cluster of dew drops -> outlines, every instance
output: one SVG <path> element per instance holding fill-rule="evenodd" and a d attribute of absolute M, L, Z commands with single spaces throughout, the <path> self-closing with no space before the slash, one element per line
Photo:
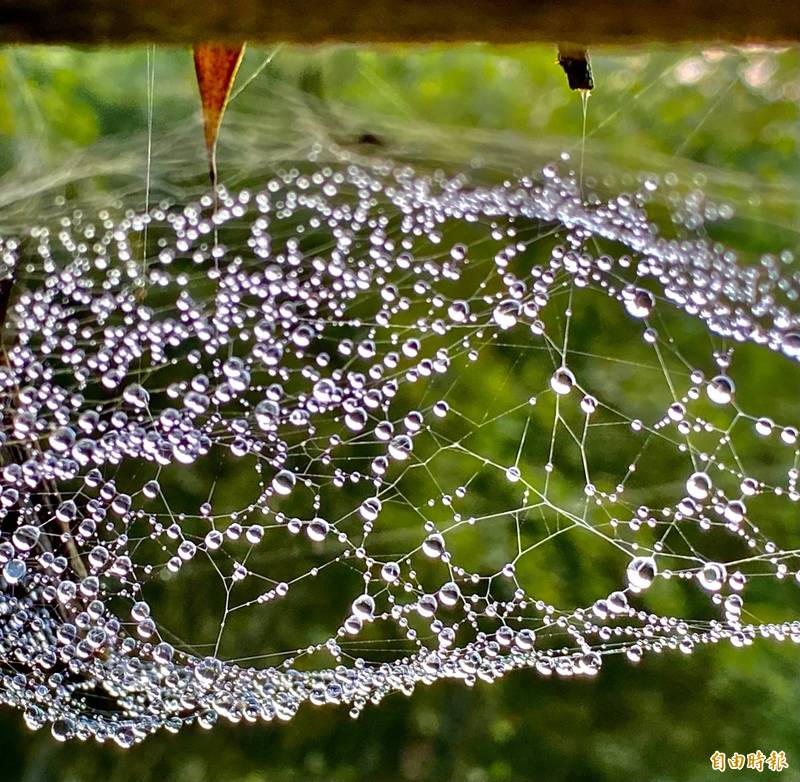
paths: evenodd
<path fill-rule="evenodd" d="M 354 716 L 386 695 L 444 678 L 492 682 L 515 668 L 535 668 L 542 676 L 595 676 L 606 654 L 622 653 L 635 662 L 645 654 L 728 640 L 742 647 L 760 635 L 800 641 L 800 623 L 753 625 L 743 619 L 746 573 L 723 560 L 669 560 L 663 544 L 635 544 L 637 530 L 686 523 L 734 536 L 779 580 L 791 575 L 792 556 L 768 538 L 748 512 L 749 499 L 763 493 L 797 501 L 796 428 L 739 410 L 728 351 L 717 354 L 717 374 L 708 379 L 696 369 L 658 421 L 626 420 L 630 432 L 667 433 L 677 443 L 698 431 L 715 434 L 721 446 L 731 445 L 731 429 L 717 430 L 692 412 L 699 399 L 724 409 L 787 449 L 788 486 L 768 484 L 714 453 L 701 454 L 676 505 L 657 510 L 639 504 L 611 525 L 628 531 L 619 588 L 589 605 L 563 609 L 528 593 L 516 583 L 513 561 L 492 576 L 511 583 L 510 598 L 493 599 L 484 576 L 460 566 L 450 551 L 447 531 L 420 519 L 408 552 L 392 559 L 370 553 L 371 537 L 397 504 L 394 488 L 436 423 L 456 414 L 445 395 L 419 409 L 404 406 L 404 389 L 458 373 L 500 334 L 543 344 L 549 339 L 550 317 L 565 310 L 550 300 L 553 288 L 589 289 L 616 301 L 650 346 L 663 344 L 651 322 L 657 306 L 684 312 L 720 339 L 760 345 L 790 366 L 800 355 L 800 324 L 792 312 L 795 286 L 770 257 L 755 270 L 709 239 L 664 239 L 646 217 L 645 202 L 660 185 L 647 179 L 637 193 L 588 203 L 556 166 L 493 186 L 471 186 L 466 176 L 420 176 L 404 165 L 347 163 L 281 171 L 260 190 L 220 191 L 182 207 L 160 204 L 147 213 L 102 211 L 93 218 L 75 210 L 53 223 L 0 239 L 3 277 L 13 282 L 0 376 L 3 399 L 0 566 L 0 698 L 22 710 L 32 729 L 49 724 L 55 737 L 110 740 L 129 747 L 154 731 L 195 722 L 209 728 L 220 716 L 235 721 L 290 719 L 303 703 L 347 705 Z M 227 551 L 226 589 L 253 578 L 246 557 L 276 529 L 320 553 L 322 564 L 297 579 L 344 561 L 363 575 L 363 591 L 347 599 L 338 629 L 300 654 L 323 651 L 334 664 L 300 671 L 294 654 L 275 667 L 245 668 L 214 655 L 196 656 L 165 639 L 145 592 L 148 581 L 208 564 L 214 552 Z M 258 496 L 234 513 L 216 513 L 213 498 L 189 512 L 166 513 L 162 470 L 194 471 L 210 454 L 222 452 L 252 469 Z M 690 581 L 710 596 L 718 617 L 700 623 L 651 613 L 635 603 L 658 579 Z M 371 662 L 342 650 L 379 621 L 394 624 L 411 647 L 394 659 Z M 451 293 L 469 269 L 474 243 L 448 242 L 453 225 L 481 231 L 497 250 L 477 289 L 457 299 Z M 576 405 L 589 420 L 604 403 L 584 390 L 565 353 L 543 392 Z M 516 234 L 518 225 L 557 227 L 566 239 L 522 274 L 513 261 L 526 247 Z M 362 499 L 333 518 L 322 512 L 321 486 Z M 704 205 L 689 197 L 674 210 L 673 220 L 688 230 L 702 226 Z M 293 583 L 266 579 L 253 608 L 291 596 Z M 620 257 L 588 251 L 596 236 L 627 249 Z M 141 561 L 136 544 L 145 538 L 158 544 L 162 559 Z M 601 506 L 620 498 L 588 485 L 575 488 Z M 434 589 L 424 588 L 416 567 L 442 573 Z M 203 535 L 186 533 L 189 516 L 207 525 Z M 304 517 L 282 510 L 294 498 L 308 510 Z M 455 507 L 468 493 L 462 485 L 445 496 Z M 503 480 L 525 482 L 518 466 L 509 466 Z M 421 618 L 431 632 L 421 639 L 413 624 Z M 113 476 L 134 472 L 138 486 Z M 143 235 L 149 234 L 150 252 L 142 256 Z"/>

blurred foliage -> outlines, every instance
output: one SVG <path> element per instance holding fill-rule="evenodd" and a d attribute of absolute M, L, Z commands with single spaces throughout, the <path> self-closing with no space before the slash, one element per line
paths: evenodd
<path fill-rule="evenodd" d="M 17 713 L 0 714 L 0 780 L 148 780 L 248 782 L 290 780 L 452 780 L 456 782 L 500 782 L 518 780 L 706 780 L 712 776 L 708 759 L 713 751 L 786 750 L 791 767 L 780 778 L 800 781 L 800 690 L 797 648 L 761 642 L 744 651 L 717 648 L 646 658 L 637 668 L 611 659 L 595 681 L 546 681 L 524 672 L 493 686 L 479 685 L 472 690 L 450 683 L 419 689 L 412 698 L 391 697 L 353 723 L 342 710 L 304 708 L 290 724 L 251 726 L 221 724 L 208 734 L 193 727 L 176 736 L 161 735 L 126 753 L 113 747 L 57 745 L 46 732 L 29 734 Z M 594 52 L 596 90 L 587 104 L 586 172 L 601 179 L 606 171 L 677 170 L 699 187 L 710 180 L 722 190 L 733 183 L 736 203 L 750 218 L 719 229 L 746 254 L 782 248 L 798 251 L 800 152 L 800 50 L 647 49 L 636 52 Z M 371 134 L 370 117 L 380 117 L 400 142 L 405 124 L 424 122 L 455 138 L 460 128 L 483 132 L 488 142 L 514 135 L 521 148 L 541 141 L 580 156 L 583 106 L 555 64 L 555 51 L 546 47 L 497 48 L 477 46 L 413 49 L 339 47 L 310 50 L 283 48 L 276 53 L 250 48 L 236 85 L 258 74 L 238 100 L 257 113 L 263 83 L 289 83 L 326 105 L 349 108 Z M 147 51 L 90 51 L 42 49 L 0 49 L 0 172 L 8 172 L 0 187 L 14 177 L 55 166 L 75 148 L 110 139 L 138 138 L 147 125 Z M 154 137 L 181 124 L 197 127 L 198 160 L 203 154 L 196 93 L 189 50 L 155 50 Z M 174 610 L 189 624 L 209 618 L 202 584 L 194 580 L 172 595 Z M 611 355 L 616 333 L 596 334 L 589 317 L 583 329 L 594 354 Z M 785 383 L 774 399 L 775 408 L 796 410 L 797 384 Z M 501 407 L 506 361 L 486 371 Z M 306 615 L 285 617 L 275 634 L 295 635 Z M 568 576 L 553 569 L 551 590 L 563 590 Z M 583 573 L 597 592 L 606 573 Z M 753 357 L 753 374 L 775 370 Z M 755 779 L 754 771 L 727 772 L 737 779 Z M 271 54 L 275 60 L 257 73 Z"/>

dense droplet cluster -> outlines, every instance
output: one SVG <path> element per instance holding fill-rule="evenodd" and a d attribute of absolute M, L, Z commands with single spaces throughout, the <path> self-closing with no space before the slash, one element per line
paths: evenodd
<path fill-rule="evenodd" d="M 344 163 L 281 171 L 258 190 L 220 191 L 181 207 L 164 203 L 145 213 L 71 213 L 18 237 L 0 238 L 1 277 L 13 281 L 0 383 L 3 401 L 0 570 L 0 697 L 61 740 L 92 737 L 129 746 L 156 730 L 228 720 L 290 719 L 302 704 L 347 704 L 355 717 L 368 703 L 444 678 L 491 682 L 516 669 L 532 668 L 544 676 L 594 676 L 609 653 L 636 661 L 648 653 L 727 641 L 743 647 L 759 636 L 800 641 L 800 621 L 760 624 L 745 618 L 746 587 L 752 576 L 796 577 L 797 552 L 772 540 L 771 518 L 798 500 L 797 425 L 739 407 L 731 345 L 759 346 L 792 374 L 800 354 L 800 319 L 793 309 L 798 285 L 772 256 L 753 266 L 699 233 L 664 236 L 648 218 L 646 206 L 660 191 L 650 178 L 638 193 L 584 200 L 574 181 L 549 165 L 538 175 L 478 187 L 462 176 L 420 176 L 406 166 Z M 248 649 L 227 623 L 244 614 L 251 629 L 316 592 L 339 610 L 339 624 L 289 650 Z M 214 639 L 185 643 L 161 617 L 171 588 L 194 572 L 225 596 Z M 587 572 L 600 561 L 610 588 L 587 598 L 567 581 L 548 580 L 549 550 L 568 545 Z M 671 583 L 704 597 L 705 614 L 666 615 L 648 607 L 648 596 Z M 598 323 L 579 325 L 582 313 L 602 312 L 620 355 L 588 356 L 573 344 L 598 332 Z M 704 335 L 699 354 L 689 357 L 666 327 L 683 319 Z M 628 360 L 626 342 L 652 362 Z M 764 443 L 770 460 L 748 459 Z M 650 465 L 658 479 L 637 484 Z"/>

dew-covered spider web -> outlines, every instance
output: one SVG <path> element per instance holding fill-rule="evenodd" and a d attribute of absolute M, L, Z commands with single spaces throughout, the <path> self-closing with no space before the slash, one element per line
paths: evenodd
<path fill-rule="evenodd" d="M 770 389 L 799 387 L 800 283 L 788 248 L 754 258 L 715 238 L 717 227 L 736 224 L 736 209 L 667 173 L 579 183 L 574 155 L 516 168 L 473 157 L 461 167 L 411 161 L 409 149 L 354 149 L 330 134 L 307 132 L 213 193 L 203 192 L 203 168 L 173 164 L 169 183 L 156 158 L 149 211 L 134 187 L 104 205 L 81 186 L 54 201 L 47 186 L 32 200 L 6 203 L 0 249 L 7 312 L 4 330 L 0 570 L 0 697 L 36 728 L 49 724 L 55 738 L 111 739 L 127 747 L 155 731 L 218 721 L 290 720 L 305 705 L 343 706 L 354 716 L 390 695 L 451 678 L 470 686 L 533 669 L 542 677 L 595 677 L 610 655 L 690 654 L 697 646 L 800 639 L 797 605 L 798 408 Z M 125 160 L 111 158 L 84 177 L 113 177 Z M 247 129 L 265 139 L 282 129 L 283 117 Z"/>

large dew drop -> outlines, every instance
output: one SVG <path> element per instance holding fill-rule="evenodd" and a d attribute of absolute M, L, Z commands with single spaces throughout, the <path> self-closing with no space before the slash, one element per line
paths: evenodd
<path fill-rule="evenodd" d="M 632 560 L 627 569 L 626 573 L 629 585 L 636 591 L 641 591 L 649 588 L 652 584 L 657 574 L 657 568 L 656 563 L 653 557 L 637 557 Z"/>
<path fill-rule="evenodd" d="M 550 381 L 550 385 L 553 391 L 560 396 L 568 395 L 576 383 L 575 377 L 571 370 L 565 367 L 561 367 L 554 372 Z"/>

